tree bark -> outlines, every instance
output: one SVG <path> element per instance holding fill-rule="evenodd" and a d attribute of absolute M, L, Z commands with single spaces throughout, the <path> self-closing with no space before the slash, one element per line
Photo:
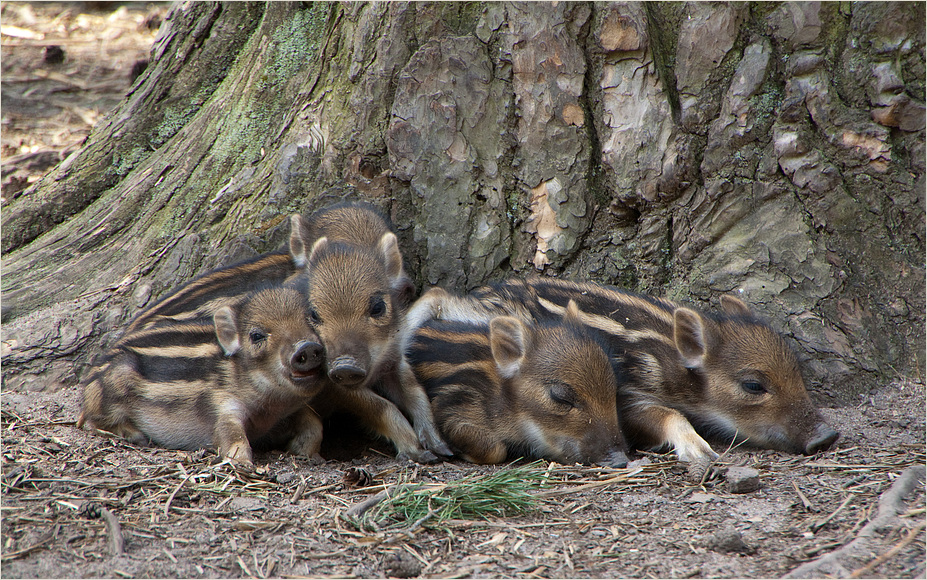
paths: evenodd
<path fill-rule="evenodd" d="M 7 389 L 72 384 L 80 370 L 145 306 L 195 275 L 284 243 L 289 212 L 307 213 L 343 197 L 368 199 L 386 210 L 397 225 L 408 267 L 418 283 L 463 292 L 493 279 L 536 273 L 589 279 L 708 306 L 722 293 L 736 292 L 787 335 L 805 357 L 814 392 L 849 396 L 877 381 L 923 369 L 925 293 L 924 126 L 924 5 L 917 3 L 178 3 L 162 26 L 149 66 L 121 105 L 96 128 L 83 147 L 3 210 L 3 377 Z"/>

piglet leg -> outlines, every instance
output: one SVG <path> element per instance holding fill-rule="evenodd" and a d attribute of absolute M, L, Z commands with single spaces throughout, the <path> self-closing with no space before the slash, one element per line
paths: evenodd
<path fill-rule="evenodd" d="M 288 445 L 288 451 L 292 453 L 310 458 L 314 462 L 325 462 L 320 453 L 323 431 L 322 421 L 313 409 L 307 406 L 298 412 L 296 434 L 290 441 Z"/>
<path fill-rule="evenodd" d="M 240 413 L 239 406 L 235 404 L 228 404 L 219 413 L 215 429 L 215 442 L 221 457 L 226 458 L 235 463 L 250 466 L 253 462 L 252 450 L 246 434 L 243 418 Z"/>

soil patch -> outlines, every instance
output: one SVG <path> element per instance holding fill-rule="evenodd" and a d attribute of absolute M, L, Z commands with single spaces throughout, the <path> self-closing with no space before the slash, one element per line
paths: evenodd
<path fill-rule="evenodd" d="M 347 417 L 327 426 L 323 465 L 313 465 L 301 458 L 277 452 L 257 454 L 255 471 L 240 471 L 220 462 L 213 452 L 190 453 L 134 446 L 74 427 L 81 393 L 76 385 L 59 392 L 5 392 L 2 399 L 3 572 L 5 577 L 396 577 L 778 577 L 851 543 L 879 511 L 879 499 L 908 468 L 925 462 L 924 385 L 904 380 L 864 396 L 858 406 L 822 410 L 826 418 L 843 433 L 834 450 L 808 458 L 763 450 L 733 449 L 717 465 L 719 473 L 736 466 L 757 470 L 760 488 L 747 493 L 732 493 L 725 477 L 716 476 L 699 485 L 687 479 L 686 470 L 669 456 L 644 455 L 625 469 L 541 464 L 548 480 L 531 511 L 520 515 L 480 520 L 456 520 L 435 529 L 427 521 L 376 531 L 350 524 L 344 512 L 396 483 L 443 484 L 468 476 L 495 473 L 507 466 L 476 466 L 457 461 L 420 466 L 394 460 L 388 446 L 362 435 Z M 904 498 L 900 515 L 881 528 L 864 551 L 840 560 L 851 573 L 876 562 L 866 577 L 923 577 L 925 572 L 924 527 L 924 487 L 921 481 Z"/>

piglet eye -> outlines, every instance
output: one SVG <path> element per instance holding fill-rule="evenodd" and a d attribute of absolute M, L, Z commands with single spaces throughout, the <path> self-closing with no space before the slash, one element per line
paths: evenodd
<path fill-rule="evenodd" d="M 382 296 L 375 296 L 371 298 L 370 305 L 370 316 L 373 318 L 380 318 L 385 315 L 387 310 L 387 306 L 385 301 Z"/>
<path fill-rule="evenodd" d="M 258 344 L 262 342 L 267 339 L 267 334 L 266 334 L 259 330 L 252 330 L 249 334 L 249 338 L 252 344 Z"/>
<path fill-rule="evenodd" d="M 766 389 L 761 382 L 748 380 L 742 382 L 741 385 L 742 389 L 747 393 L 753 395 L 760 395 L 766 393 L 768 389 Z"/>
<path fill-rule="evenodd" d="M 310 322 L 315 325 L 321 324 L 322 320 L 318 312 L 315 308 L 310 308 L 308 313 L 308 317 Z"/>
<path fill-rule="evenodd" d="M 569 386 L 565 384 L 553 384 L 549 386 L 549 395 L 554 402 L 565 407 L 575 407 L 577 402 L 577 397 L 575 391 Z"/>

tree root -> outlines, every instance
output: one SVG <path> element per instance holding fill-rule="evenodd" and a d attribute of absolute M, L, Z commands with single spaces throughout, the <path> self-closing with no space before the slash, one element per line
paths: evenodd
<path fill-rule="evenodd" d="M 869 558 L 878 533 L 884 532 L 885 528 L 898 527 L 898 515 L 905 510 L 905 497 L 918 485 L 922 486 L 927 474 L 926 465 L 916 465 L 908 468 L 880 498 L 876 515 L 851 542 L 815 560 L 805 563 L 788 573 L 784 578 L 805 578 L 830 576 L 841 577 L 851 577 L 854 573 L 867 574 L 876 566 L 889 559 L 911 541 L 923 528 L 923 524 L 917 527 L 898 545 L 864 567 L 860 568 L 852 561 Z"/>

